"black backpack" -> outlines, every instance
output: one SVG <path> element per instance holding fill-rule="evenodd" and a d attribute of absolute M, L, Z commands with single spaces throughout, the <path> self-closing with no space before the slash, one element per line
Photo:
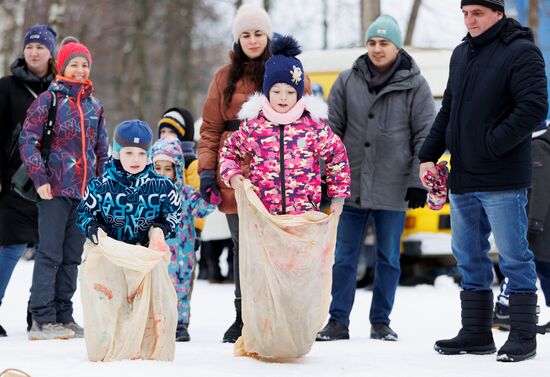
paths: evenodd
<path fill-rule="evenodd" d="M 24 199 L 35 202 L 39 200 L 40 198 L 31 179 L 28 177 L 24 163 L 21 164 L 21 165 L 12 177 L 12 189 Z M 54 135 L 54 128 L 56 116 L 57 104 L 57 99 L 54 92 L 50 91 L 52 99 L 51 105 L 48 112 L 48 117 L 44 129 L 41 146 L 41 153 L 46 169 L 51 149 L 51 142 Z"/>

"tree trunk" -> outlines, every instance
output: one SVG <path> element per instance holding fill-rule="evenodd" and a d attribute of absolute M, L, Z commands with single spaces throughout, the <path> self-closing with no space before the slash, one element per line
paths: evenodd
<path fill-rule="evenodd" d="M 51 0 L 49 9 L 48 20 L 48 24 L 56 31 L 59 36 L 64 34 L 65 21 L 66 5 L 66 0 Z"/>
<path fill-rule="evenodd" d="M 328 49 L 328 30 L 329 26 L 328 21 L 328 0 L 323 0 L 323 25 L 322 23 L 323 31 L 323 48 L 324 50 Z"/>
<path fill-rule="evenodd" d="M 196 96 L 193 64 L 193 33 L 195 29 L 195 12 L 198 0 L 182 0 L 186 14 L 185 18 L 187 21 L 185 26 L 180 30 L 181 36 L 180 44 L 178 46 L 181 58 L 181 62 L 177 96 L 176 96 L 178 104 L 182 104 L 184 108 L 192 110 Z"/>
<path fill-rule="evenodd" d="M 136 10 L 135 17 L 134 44 L 136 57 L 137 74 L 135 78 L 137 85 L 137 92 L 138 94 L 135 111 L 138 118 L 143 119 L 144 115 L 147 111 L 146 107 L 150 107 L 150 78 L 148 74 L 146 50 L 146 39 L 148 34 L 147 29 L 147 22 L 150 8 L 150 4 L 149 0 L 139 0 L 138 6 Z"/>
<path fill-rule="evenodd" d="M 529 0 L 528 24 L 532 31 L 534 36 L 535 42 L 536 43 L 538 42 L 539 16 L 539 1 L 537 0 Z"/>
<path fill-rule="evenodd" d="M 411 45 L 418 14 L 422 1 L 423 0 L 414 0 L 412 10 L 410 15 L 406 33 L 404 41 L 404 45 L 407 46 Z"/>
<path fill-rule="evenodd" d="M 13 0 L 11 1 L 4 1 L 0 2 L 0 19 L 2 19 L 0 33 L 0 61 L 1 77 L 9 73 L 9 68 L 12 62 L 22 51 L 22 46 L 21 42 L 23 38 L 24 28 L 23 30 L 26 0 Z"/>
<path fill-rule="evenodd" d="M 381 11 L 381 7 L 380 0 L 361 0 L 361 32 L 360 39 L 363 45 L 365 44 L 365 35 L 368 28 L 380 15 Z"/>
<path fill-rule="evenodd" d="M 263 4 L 264 8 L 266 11 L 267 12 L 269 12 L 270 6 L 270 0 L 263 0 Z"/>

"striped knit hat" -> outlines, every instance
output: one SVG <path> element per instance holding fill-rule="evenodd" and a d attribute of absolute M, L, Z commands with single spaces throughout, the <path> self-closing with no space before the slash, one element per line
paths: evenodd
<path fill-rule="evenodd" d="M 168 128 L 175 132 L 180 141 L 194 141 L 194 119 L 190 112 L 182 108 L 174 107 L 165 111 L 158 124 L 159 136 L 160 138 L 160 133 L 163 128 Z"/>
<path fill-rule="evenodd" d="M 63 39 L 60 49 L 57 56 L 57 65 L 58 71 L 62 76 L 65 69 L 73 58 L 80 56 L 86 59 L 91 68 L 92 62 L 92 57 L 90 52 L 86 46 L 80 43 L 77 38 L 70 36 Z"/>
<path fill-rule="evenodd" d="M 461 8 L 466 5 L 479 5 L 487 7 L 496 11 L 499 11 L 504 13 L 505 9 L 504 0 L 461 0 Z"/>

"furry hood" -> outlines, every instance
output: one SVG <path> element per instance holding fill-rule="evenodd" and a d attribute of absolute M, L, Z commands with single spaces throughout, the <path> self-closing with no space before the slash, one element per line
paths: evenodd
<path fill-rule="evenodd" d="M 316 121 L 321 120 L 326 120 L 328 117 L 328 106 L 323 99 L 316 96 L 306 95 L 301 98 L 303 99 L 305 105 L 305 109 L 309 112 L 310 116 Z M 241 120 L 248 120 L 257 118 L 262 108 L 263 94 L 256 92 L 243 104 L 238 114 L 238 118 Z"/>

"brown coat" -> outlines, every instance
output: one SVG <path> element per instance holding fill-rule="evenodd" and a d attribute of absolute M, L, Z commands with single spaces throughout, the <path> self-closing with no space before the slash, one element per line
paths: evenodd
<path fill-rule="evenodd" d="M 228 83 L 229 75 L 231 64 L 227 64 L 216 71 L 209 88 L 207 98 L 204 105 L 203 112 L 203 123 L 200 130 L 200 138 L 198 148 L 199 172 L 205 170 L 216 170 L 217 176 L 217 183 L 222 195 L 222 202 L 219 207 L 220 211 L 229 214 L 237 213 L 237 208 L 233 189 L 224 184 L 219 174 L 218 157 L 218 153 L 226 139 L 230 136 L 232 132 L 226 130 L 225 122 L 238 119 L 237 115 L 242 106 L 255 91 L 255 87 L 250 77 L 245 75 L 237 84 L 229 106 L 225 106 L 223 93 Z M 305 92 L 311 94 L 310 82 L 306 75 Z M 248 163 L 242 167 L 245 176 L 248 176 Z"/>

